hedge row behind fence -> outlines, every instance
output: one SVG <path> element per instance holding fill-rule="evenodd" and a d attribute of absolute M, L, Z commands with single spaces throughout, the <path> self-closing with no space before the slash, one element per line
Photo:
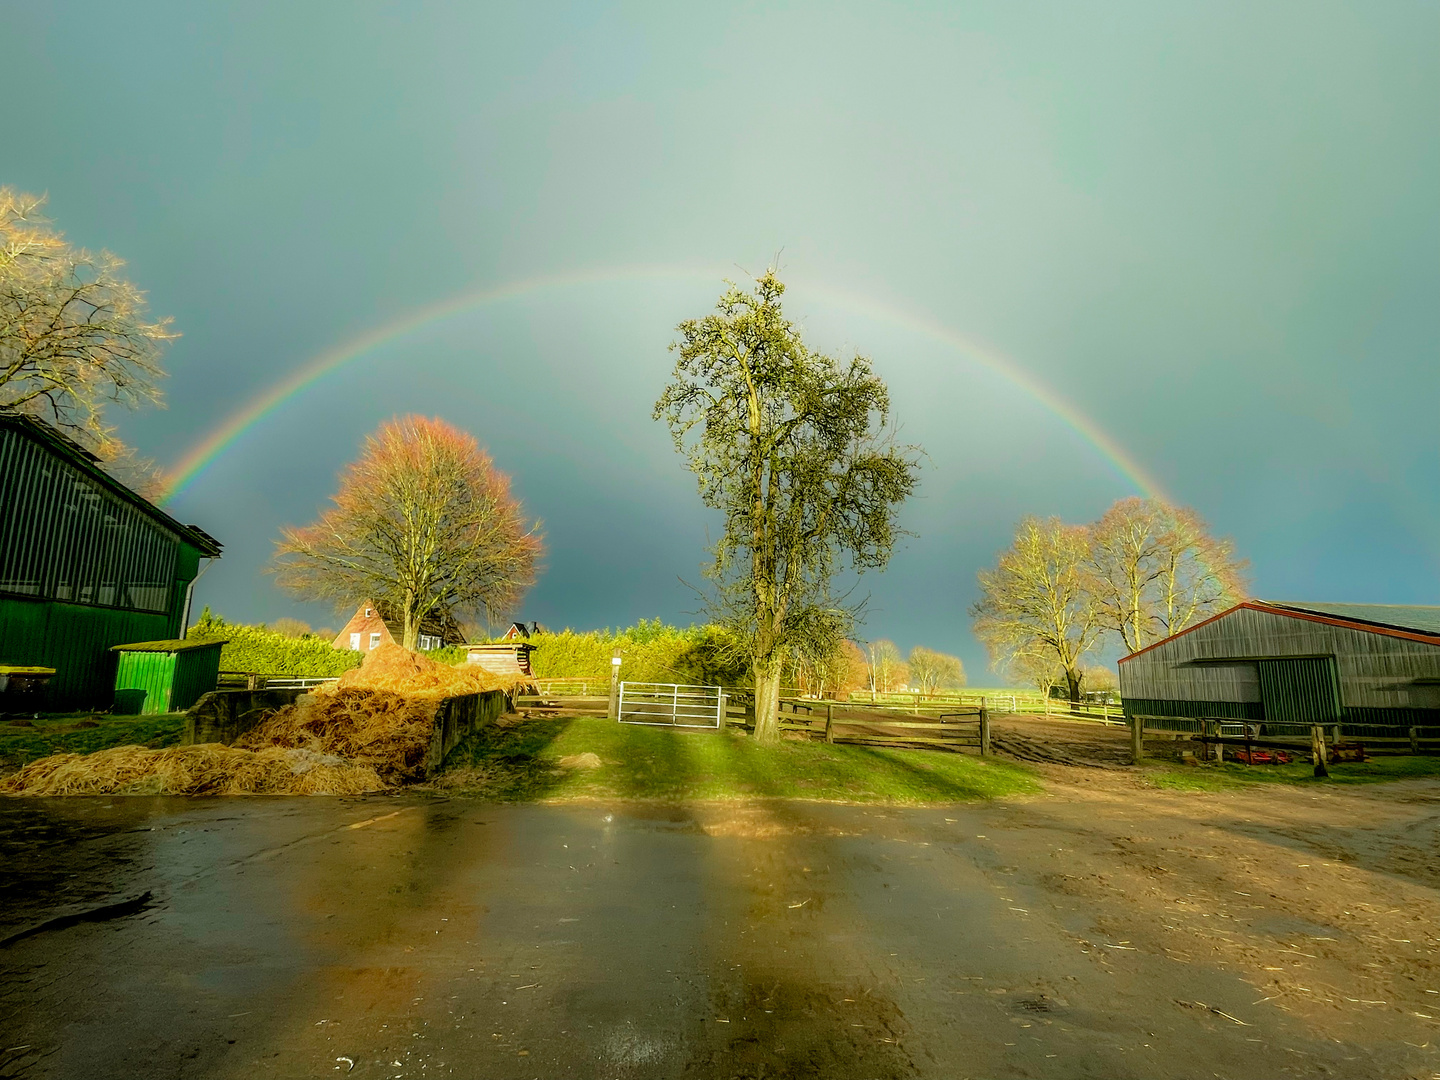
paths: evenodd
<path fill-rule="evenodd" d="M 727 633 L 715 626 L 680 628 L 664 625 L 658 619 L 619 631 L 603 631 L 543 633 L 532 636 L 529 642 L 537 647 L 531 655 L 532 670 L 537 678 L 570 678 L 608 680 L 613 652 L 618 648 L 622 657 L 621 678 L 631 681 L 736 686 L 748 680 L 748 668 Z"/>

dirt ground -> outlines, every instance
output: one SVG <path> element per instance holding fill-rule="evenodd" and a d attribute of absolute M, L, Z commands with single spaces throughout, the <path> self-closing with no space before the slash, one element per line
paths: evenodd
<path fill-rule="evenodd" d="M 1129 769 L 1043 765 L 1045 794 L 1007 802 L 907 809 L 799 803 L 497 805 L 419 797 L 11 800 L 0 803 L 0 1028 L 0 1076 L 7 1077 L 896 1077 L 1439 1077 L 1440 781 L 1424 780 L 1320 789 L 1272 784 L 1225 794 L 1156 791 Z M 1066 745 L 1101 759 L 1113 738 L 1084 727 Z"/>

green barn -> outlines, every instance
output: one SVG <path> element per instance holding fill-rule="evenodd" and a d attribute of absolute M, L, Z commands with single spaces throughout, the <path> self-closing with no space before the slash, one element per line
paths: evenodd
<path fill-rule="evenodd" d="M 202 559 L 219 558 L 222 546 L 196 526 L 183 525 L 99 468 L 96 457 L 46 424 L 27 416 L 0 410 L 0 664 L 54 668 L 46 707 L 53 710 L 108 709 L 115 701 L 116 645 L 179 638 L 184 632 L 192 590 Z"/>

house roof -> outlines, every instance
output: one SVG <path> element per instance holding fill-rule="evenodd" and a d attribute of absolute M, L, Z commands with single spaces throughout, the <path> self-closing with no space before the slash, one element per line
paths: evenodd
<path fill-rule="evenodd" d="M 1220 619 L 1242 608 L 1337 626 L 1363 630 L 1379 634 L 1440 645 L 1440 607 L 1403 605 L 1377 605 L 1322 603 L 1295 603 L 1271 601 L 1244 601 L 1220 613 L 1121 658 L 1122 663 Z"/>
<path fill-rule="evenodd" d="M 50 425 L 36 418 L 6 409 L 0 409 L 0 427 L 9 427 L 46 446 L 49 451 L 174 532 L 205 556 L 215 558 L 221 555 L 222 545 L 198 527 L 182 524 L 150 501 L 117 480 L 98 465 L 100 458 Z"/>

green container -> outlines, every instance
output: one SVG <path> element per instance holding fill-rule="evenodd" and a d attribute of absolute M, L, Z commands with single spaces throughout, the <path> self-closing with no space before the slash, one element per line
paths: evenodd
<path fill-rule="evenodd" d="M 111 651 L 118 653 L 113 713 L 130 715 L 178 712 L 188 709 L 206 693 L 216 689 L 221 650 L 225 641 L 190 642 L 183 640 L 163 640 L 114 646 Z"/>

